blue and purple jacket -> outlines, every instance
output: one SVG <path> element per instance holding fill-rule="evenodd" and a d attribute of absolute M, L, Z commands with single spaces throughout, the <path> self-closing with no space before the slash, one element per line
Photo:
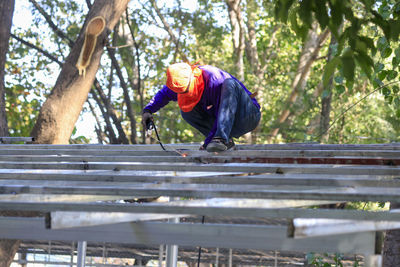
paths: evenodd
<path fill-rule="evenodd" d="M 211 140 L 214 136 L 217 129 L 218 114 L 221 92 L 222 85 L 225 80 L 231 78 L 235 79 L 247 93 L 250 97 L 251 92 L 238 80 L 232 75 L 222 70 L 212 66 L 208 65 L 198 66 L 202 71 L 204 82 L 204 90 L 201 99 L 197 105 L 200 105 L 204 111 L 211 116 L 216 118 L 212 129 L 207 137 L 204 142 L 206 146 Z M 166 105 L 171 101 L 177 101 L 177 94 L 164 85 L 156 94 L 146 106 L 144 110 L 150 111 L 152 114 L 156 112 Z M 253 103 L 260 109 L 260 105 L 258 103 L 255 98 L 252 98 Z"/>

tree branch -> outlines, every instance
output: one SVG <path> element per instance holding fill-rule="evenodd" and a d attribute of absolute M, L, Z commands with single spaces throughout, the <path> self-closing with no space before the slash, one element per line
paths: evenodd
<path fill-rule="evenodd" d="M 161 12 L 157 5 L 155 0 L 150 0 L 151 3 L 157 14 L 164 26 L 164 30 L 166 30 L 170 37 L 172 41 L 175 45 L 177 50 L 175 51 L 180 51 L 180 54 L 183 60 L 183 61 L 188 62 L 190 62 L 189 61 L 185 54 L 182 53 L 179 48 L 180 44 L 179 40 L 175 35 L 173 32 L 171 27 Z"/>
<path fill-rule="evenodd" d="M 65 35 L 63 31 L 62 31 L 55 25 L 51 19 L 51 15 L 50 17 L 45 11 L 36 1 L 37 0 L 29 0 L 35 7 L 39 12 L 45 19 L 49 25 L 57 35 L 61 37 L 62 39 L 67 40 L 69 46 L 72 47 L 74 43 L 69 37 Z"/>
<path fill-rule="evenodd" d="M 24 40 L 11 33 L 10 36 L 14 39 L 29 47 L 34 49 L 41 53 L 47 57 L 61 66 L 64 64 L 61 62 L 55 57 L 48 52 L 40 48 L 35 45 Z"/>

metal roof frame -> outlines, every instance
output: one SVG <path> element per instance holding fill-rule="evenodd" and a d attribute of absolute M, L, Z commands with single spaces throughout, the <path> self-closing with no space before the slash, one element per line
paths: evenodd
<path fill-rule="evenodd" d="M 293 144 L 271 145 L 238 145 L 238 150 L 220 153 L 209 153 L 197 150 L 197 144 L 166 144 L 167 151 L 162 151 L 158 145 L 60 145 L 0 144 L 0 210 L 45 212 L 48 216 L 40 218 L 24 218 L 4 217 L 0 219 L 0 238 L 55 240 L 90 240 L 101 242 L 156 244 L 168 243 L 177 245 L 305 251 L 360 253 L 367 255 L 375 255 L 375 231 L 397 228 L 400 221 L 400 213 L 387 211 L 340 210 L 319 208 L 305 208 L 311 206 L 349 201 L 394 201 L 400 198 L 400 144 L 351 145 Z M 292 238 L 287 225 L 263 225 L 251 223 L 254 219 L 283 218 L 291 220 L 309 219 L 350 220 L 350 225 L 366 225 L 363 231 L 335 228 L 335 234 L 297 239 Z M 173 224 L 154 220 L 196 215 L 215 217 L 222 216 L 248 218 L 249 223 L 195 224 Z M 126 203 L 121 200 L 128 199 L 155 198 L 160 196 L 172 198 L 181 196 L 181 201 L 149 203 Z M 313 232 L 312 225 L 306 230 L 320 235 L 322 224 L 317 223 Z M 64 223 L 75 218 L 84 218 L 73 225 Z M 291 223 L 298 234 L 302 224 Z M 385 221 L 375 228 L 370 226 L 378 221 Z M 84 220 L 92 222 L 91 226 L 84 225 Z M 117 234 L 115 229 L 122 229 Z"/>

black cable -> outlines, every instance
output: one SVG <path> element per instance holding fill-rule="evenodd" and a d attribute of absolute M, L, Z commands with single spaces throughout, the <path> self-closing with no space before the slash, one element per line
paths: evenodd
<path fill-rule="evenodd" d="M 148 124 L 147 128 L 150 129 L 152 128 L 150 127 L 153 127 L 156 134 L 157 140 L 159 143 L 161 147 L 165 152 L 166 150 L 166 149 L 163 145 L 161 141 L 156 127 L 153 121 L 151 119 L 150 122 Z"/>

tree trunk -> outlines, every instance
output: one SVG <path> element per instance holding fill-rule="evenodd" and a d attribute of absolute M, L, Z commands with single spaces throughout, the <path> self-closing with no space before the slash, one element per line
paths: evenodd
<path fill-rule="evenodd" d="M 14 9 L 14 0 L 2 0 L 0 3 L 0 21 L 1 25 L 0 30 L 0 136 L 9 136 L 8 130 L 7 119 L 5 105 L 5 86 L 4 82 L 6 57 L 8 49 L 9 43 L 9 39 L 11 30 L 12 20 Z M 10 266 L 17 250 L 19 246 L 19 240 L 0 240 L 0 266 Z M 2 212 L 0 215 L 4 214 Z"/>
<path fill-rule="evenodd" d="M 85 24 L 82 28 L 80 34 L 64 64 L 57 80 L 55 86 L 43 105 L 41 109 L 36 123 L 33 128 L 31 135 L 35 138 L 35 143 L 64 144 L 68 143 L 74 127 L 93 83 L 107 39 L 108 32 L 114 28 L 118 20 L 128 4 L 129 0 L 96 0 L 88 13 Z M 91 59 L 84 76 L 80 76 L 75 65 L 77 62 L 84 42 L 86 26 L 87 22 L 97 16 L 102 16 L 106 22 L 106 28 L 98 37 Z"/>
<path fill-rule="evenodd" d="M 292 106 L 295 102 L 299 94 L 299 93 L 303 91 L 306 85 L 309 75 L 312 64 L 318 56 L 320 49 L 327 36 L 329 32 L 326 30 L 318 36 L 316 24 L 314 24 L 312 29 L 309 31 L 307 40 L 302 50 L 298 65 L 296 74 L 292 84 L 292 91 L 290 95 L 286 101 L 285 109 L 281 113 L 275 124 L 277 127 L 272 130 L 269 138 L 270 140 L 277 135 L 281 127 L 286 121 L 290 115 Z"/>
<path fill-rule="evenodd" d="M 332 74 L 332 75 L 329 79 L 329 80 L 328 84 L 326 88 L 324 88 L 324 93 L 322 94 L 321 103 L 320 129 L 320 142 L 325 143 L 327 143 L 329 139 L 329 130 L 330 120 L 331 106 L 332 94 L 333 78 L 334 74 Z M 331 34 L 331 40 L 328 52 L 328 56 L 327 61 L 328 63 L 332 58 L 332 49 L 335 44 L 337 44 L 337 41 L 333 34 Z"/>
<path fill-rule="evenodd" d="M 258 80 L 263 77 L 263 73 L 259 59 L 257 45 L 256 30 L 257 16 L 259 12 L 259 8 L 257 2 L 254 0 L 247 0 L 247 32 L 248 30 L 247 36 L 248 36 L 245 47 L 247 57 L 251 67 L 254 73 Z"/>
<path fill-rule="evenodd" d="M 20 241 L 18 240 L 0 240 L 0 266 L 6 267 L 10 266 L 19 247 L 20 243 Z"/>
<path fill-rule="evenodd" d="M 243 18 L 241 11 L 240 4 L 241 0 L 227 0 L 226 2 L 228 7 L 228 11 L 231 24 L 232 32 L 232 38 L 234 49 L 234 56 L 236 68 L 236 72 L 235 74 L 238 79 L 242 81 L 244 80 L 244 66 L 243 59 L 245 47 L 245 32 L 246 34 L 245 26 Z"/>
<path fill-rule="evenodd" d="M 383 262 L 382 266 L 387 267 L 400 266 L 400 230 L 387 230 L 384 242 L 383 258 Z M 400 207 L 400 203 L 391 203 L 390 208 L 391 209 L 399 209 Z"/>
<path fill-rule="evenodd" d="M 0 3 L 0 21 L 1 25 L 0 30 L 0 136 L 9 136 L 7 121 L 5 105 L 5 86 L 4 82 L 6 57 L 8 49 L 9 43 L 10 34 L 14 9 L 14 0 L 2 0 Z"/>

